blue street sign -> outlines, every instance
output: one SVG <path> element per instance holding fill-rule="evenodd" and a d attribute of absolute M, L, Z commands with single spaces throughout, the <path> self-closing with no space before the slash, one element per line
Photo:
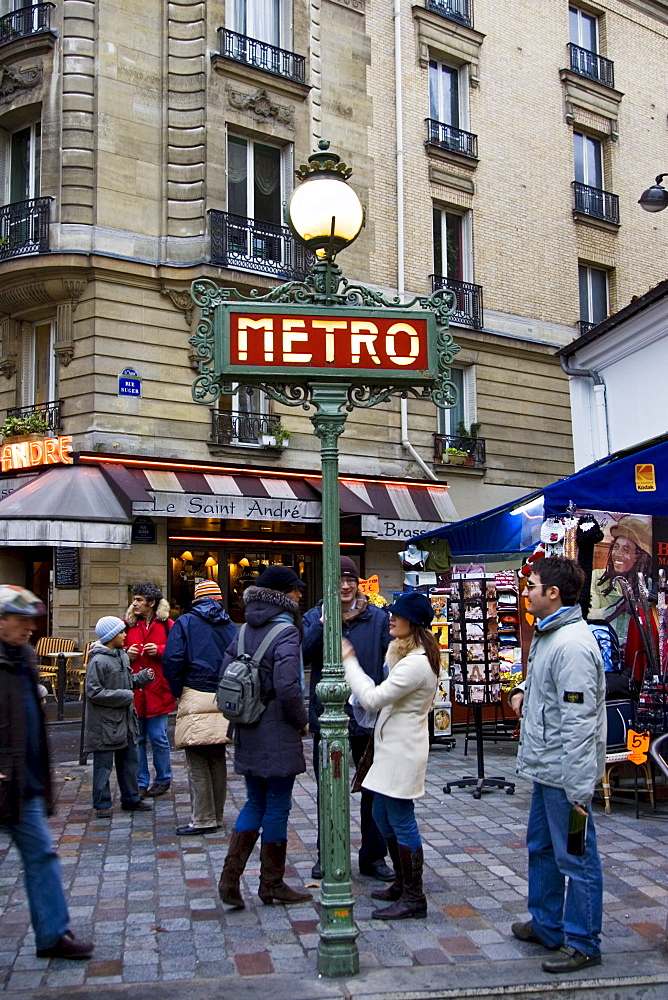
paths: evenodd
<path fill-rule="evenodd" d="M 128 396 L 141 397 L 141 387 L 142 383 L 140 378 L 135 370 L 131 368 L 126 368 L 118 377 L 118 396 Z"/>

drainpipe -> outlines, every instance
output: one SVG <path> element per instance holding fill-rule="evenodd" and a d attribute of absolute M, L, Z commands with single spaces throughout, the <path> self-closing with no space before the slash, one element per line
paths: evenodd
<path fill-rule="evenodd" d="M 595 455 L 595 460 L 602 458 L 610 453 L 609 432 L 607 415 L 606 392 L 605 383 L 599 373 L 592 369 L 578 368 L 570 366 L 564 357 L 560 357 L 561 365 L 564 373 L 571 377 L 590 378 L 593 382 L 594 398 L 596 411 L 597 443 L 599 454 Z"/>
<path fill-rule="evenodd" d="M 401 28 L 401 0 L 394 0 L 393 5 L 395 71 L 396 147 L 396 159 L 397 199 L 396 203 L 397 223 L 397 288 L 399 296 L 403 296 L 405 291 L 404 262 L 405 229 L 404 220 L 404 167 L 402 73 L 401 57 L 402 51 Z M 438 477 L 429 468 L 414 448 L 408 436 L 408 402 L 406 398 L 401 398 L 400 403 L 401 429 L 401 445 L 419 466 L 427 478 L 438 482 Z"/>

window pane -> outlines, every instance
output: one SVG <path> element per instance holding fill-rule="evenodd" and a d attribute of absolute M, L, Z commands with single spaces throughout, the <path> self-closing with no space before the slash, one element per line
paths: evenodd
<path fill-rule="evenodd" d="M 452 367 L 451 372 L 451 380 L 455 385 L 457 392 L 457 402 L 455 406 L 451 408 L 439 411 L 439 433 L 450 435 L 456 435 L 459 423 L 465 421 L 464 378 L 464 369 Z"/>
<path fill-rule="evenodd" d="M 439 86 L 438 81 L 439 70 L 438 72 L 438 64 L 432 60 L 429 65 L 429 90 L 430 108 L 429 117 L 440 122 Z"/>
<path fill-rule="evenodd" d="M 590 268 L 591 296 L 591 322 L 598 323 L 605 319 L 608 313 L 607 296 L 607 272 L 594 268 Z"/>
<path fill-rule="evenodd" d="M 585 139 L 585 154 L 586 172 L 587 180 L 584 182 L 589 185 L 601 189 L 603 188 L 601 144 L 598 140 L 587 137 Z"/>
<path fill-rule="evenodd" d="M 430 98 L 430 117 L 443 123 L 459 128 L 459 78 L 458 71 L 431 60 L 429 74 Z"/>
<path fill-rule="evenodd" d="M 442 213 L 440 209 L 433 208 L 433 241 L 434 263 L 434 273 L 441 276 L 445 274 L 443 267 L 442 219 Z"/>
<path fill-rule="evenodd" d="M 588 269 L 586 266 L 579 265 L 578 270 L 579 288 L 580 320 L 586 322 L 590 322 L 589 292 Z"/>
<path fill-rule="evenodd" d="M 41 121 L 34 126 L 34 157 L 32 191 L 30 197 L 38 198 L 40 194 L 40 179 L 41 157 Z"/>
<path fill-rule="evenodd" d="M 580 46 L 593 52 L 597 52 L 597 41 L 596 20 L 595 18 L 580 12 L 580 35 L 581 39 Z"/>
<path fill-rule="evenodd" d="M 228 212 L 240 216 L 247 217 L 247 146 L 246 141 L 235 137 L 228 137 L 228 183 L 227 187 L 228 193 Z"/>
<path fill-rule="evenodd" d="M 280 43 L 280 0 L 246 0 L 247 14 L 246 19 L 248 36 L 278 47 Z"/>
<path fill-rule="evenodd" d="M 12 134 L 10 152 L 10 203 L 22 202 L 30 197 L 30 128 L 26 128 Z"/>
<path fill-rule="evenodd" d="M 587 183 L 585 179 L 584 143 L 584 137 L 578 133 L 574 133 L 574 158 L 575 178 L 576 182 L 583 183 Z"/>
<path fill-rule="evenodd" d="M 254 219 L 281 225 L 280 159 L 280 152 L 277 148 L 258 143 L 254 145 Z"/>
<path fill-rule="evenodd" d="M 458 280 L 462 280 L 462 220 L 460 216 L 450 213 L 446 213 L 447 264 L 447 276 Z"/>
<path fill-rule="evenodd" d="M 42 404 L 50 401 L 51 378 L 51 324 L 38 324 L 34 329 L 34 404 Z"/>

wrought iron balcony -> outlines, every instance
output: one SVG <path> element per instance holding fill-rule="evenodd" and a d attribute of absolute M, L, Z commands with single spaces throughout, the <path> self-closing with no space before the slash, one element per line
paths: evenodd
<path fill-rule="evenodd" d="M 226 58 L 246 64 L 284 78 L 305 84 L 305 58 L 301 56 L 268 43 L 239 34 L 226 28 L 219 28 L 220 54 Z"/>
<path fill-rule="evenodd" d="M 471 0 L 425 0 L 425 8 L 444 17 L 458 22 L 469 27 L 473 26 L 472 14 L 473 16 Z"/>
<path fill-rule="evenodd" d="M 486 468 L 486 444 L 484 439 L 465 437 L 458 435 L 445 435 L 434 433 L 434 464 L 444 464 L 461 465 L 476 468 Z"/>
<path fill-rule="evenodd" d="M 460 154 L 470 158 L 477 158 L 477 135 L 468 132 L 456 127 L 430 118 L 425 119 L 427 125 L 428 137 L 426 141 L 427 145 L 434 145 Z"/>
<path fill-rule="evenodd" d="M 597 325 L 597 322 L 583 320 L 578 321 L 579 335 L 582 336 L 588 333 L 591 329 Z"/>
<path fill-rule="evenodd" d="M 40 415 L 48 426 L 49 431 L 56 435 L 62 430 L 62 416 L 63 400 L 55 400 L 40 404 L 35 404 L 30 406 L 10 408 L 7 411 L 7 417 L 14 417 L 22 419 L 30 417 L 35 414 Z"/>
<path fill-rule="evenodd" d="M 574 194 L 574 211 L 592 217 L 614 224 L 619 224 L 619 199 L 617 195 L 605 191 L 579 182 L 572 182 Z"/>
<path fill-rule="evenodd" d="M 211 264 L 265 273 L 281 279 L 303 280 L 309 272 L 313 257 L 303 246 L 296 241 L 289 228 L 215 210 L 210 210 L 211 248 Z"/>
<path fill-rule="evenodd" d="M 482 329 L 483 323 L 483 286 L 439 275 L 433 274 L 430 276 L 432 284 L 432 292 L 442 288 L 446 288 L 456 293 L 456 310 L 451 318 L 452 322 L 478 329 Z"/>
<path fill-rule="evenodd" d="M 614 88 L 614 62 L 594 52 L 569 42 L 570 62 L 570 70 L 579 75 L 595 81 L 607 87 Z"/>
<path fill-rule="evenodd" d="M 50 198 L 37 198 L 0 207 L 0 260 L 28 254 L 49 252 Z"/>
<path fill-rule="evenodd" d="M 26 6 L 11 12 L 0 17 L 0 46 L 17 39 L 41 32 L 50 30 L 50 24 L 51 10 L 56 8 L 54 3 L 39 3 L 32 6 Z"/>
<path fill-rule="evenodd" d="M 249 412 L 240 412 L 211 409 L 212 421 L 211 442 L 219 445 L 228 444 L 244 444 L 259 445 L 263 436 L 273 437 L 275 431 L 280 425 L 280 416 Z"/>

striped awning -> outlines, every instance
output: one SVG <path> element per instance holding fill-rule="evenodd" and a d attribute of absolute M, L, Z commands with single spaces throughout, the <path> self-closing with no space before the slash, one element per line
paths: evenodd
<path fill-rule="evenodd" d="M 360 500 L 371 508 L 371 513 L 362 514 L 362 534 L 366 536 L 401 540 L 412 537 L 423 532 L 422 525 L 432 524 L 436 527 L 458 520 L 458 516 L 447 487 L 420 483 L 410 484 L 343 480 L 343 485 Z"/>

